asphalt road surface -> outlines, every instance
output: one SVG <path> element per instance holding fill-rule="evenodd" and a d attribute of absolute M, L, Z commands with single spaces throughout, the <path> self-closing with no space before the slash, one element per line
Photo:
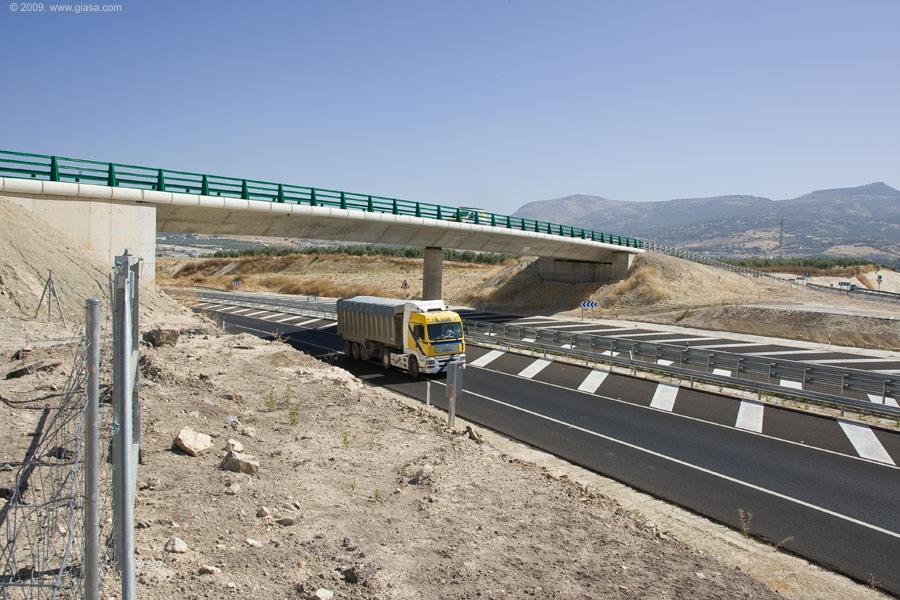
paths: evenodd
<path fill-rule="evenodd" d="M 788 410 L 591 369 L 468 346 L 465 390 L 457 405 L 457 415 L 730 526 L 868 584 L 874 580 L 881 589 L 900 596 L 900 468 L 900 434 Z M 229 331 L 246 331 L 265 336 L 277 329 L 281 337 L 299 349 L 318 356 L 327 355 L 372 385 L 382 386 L 424 401 L 426 383 L 372 363 L 353 362 L 339 353 L 340 343 L 332 321 L 308 318 L 296 319 L 288 326 L 277 313 L 225 309 L 215 314 Z M 432 402 L 446 410 L 441 378 L 432 380 Z"/>

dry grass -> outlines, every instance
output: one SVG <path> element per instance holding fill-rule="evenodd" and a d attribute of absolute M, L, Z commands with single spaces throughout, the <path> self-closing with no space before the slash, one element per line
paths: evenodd
<path fill-rule="evenodd" d="M 665 301 L 669 296 L 666 285 L 656 267 L 652 266 L 640 266 L 628 278 L 606 288 L 600 298 L 601 306 L 608 308 L 624 302 L 630 304 L 653 304 Z"/>

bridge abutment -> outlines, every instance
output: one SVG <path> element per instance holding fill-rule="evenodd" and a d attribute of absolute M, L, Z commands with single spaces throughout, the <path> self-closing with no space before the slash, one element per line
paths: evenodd
<path fill-rule="evenodd" d="M 603 262 L 548 258 L 539 258 L 537 262 L 541 280 L 568 283 L 602 283 L 622 280 L 626 278 L 633 259 L 633 254 L 626 252 L 610 252 L 609 261 Z"/>
<path fill-rule="evenodd" d="M 123 254 L 126 248 L 132 255 L 142 258 L 141 283 L 155 283 L 156 205 L 105 199 L 94 199 L 76 196 L 33 194 L 6 190 L 0 193 L 0 198 L 18 204 L 104 261 L 112 268 L 116 256 Z M 46 185 L 53 185 L 48 182 L 35 182 Z"/>

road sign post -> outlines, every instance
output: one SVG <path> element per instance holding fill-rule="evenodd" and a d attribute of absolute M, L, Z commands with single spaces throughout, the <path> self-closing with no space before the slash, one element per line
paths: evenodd
<path fill-rule="evenodd" d="M 581 311 L 581 320 L 584 320 L 584 312 L 585 308 L 589 308 L 593 309 L 597 307 L 597 302 L 593 301 L 583 301 L 580 303 Z"/>

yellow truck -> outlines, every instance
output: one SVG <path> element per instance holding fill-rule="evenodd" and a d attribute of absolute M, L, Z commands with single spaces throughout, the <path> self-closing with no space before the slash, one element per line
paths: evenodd
<path fill-rule="evenodd" d="M 344 353 L 356 360 L 379 360 L 386 369 L 394 367 L 408 372 L 415 379 L 422 373 L 428 374 L 445 373 L 450 363 L 465 364 L 465 347 L 462 320 L 456 312 L 448 310 L 443 300 L 424 301 L 386 298 L 371 296 L 356 296 L 337 300 L 337 330 L 342 339 Z"/>

